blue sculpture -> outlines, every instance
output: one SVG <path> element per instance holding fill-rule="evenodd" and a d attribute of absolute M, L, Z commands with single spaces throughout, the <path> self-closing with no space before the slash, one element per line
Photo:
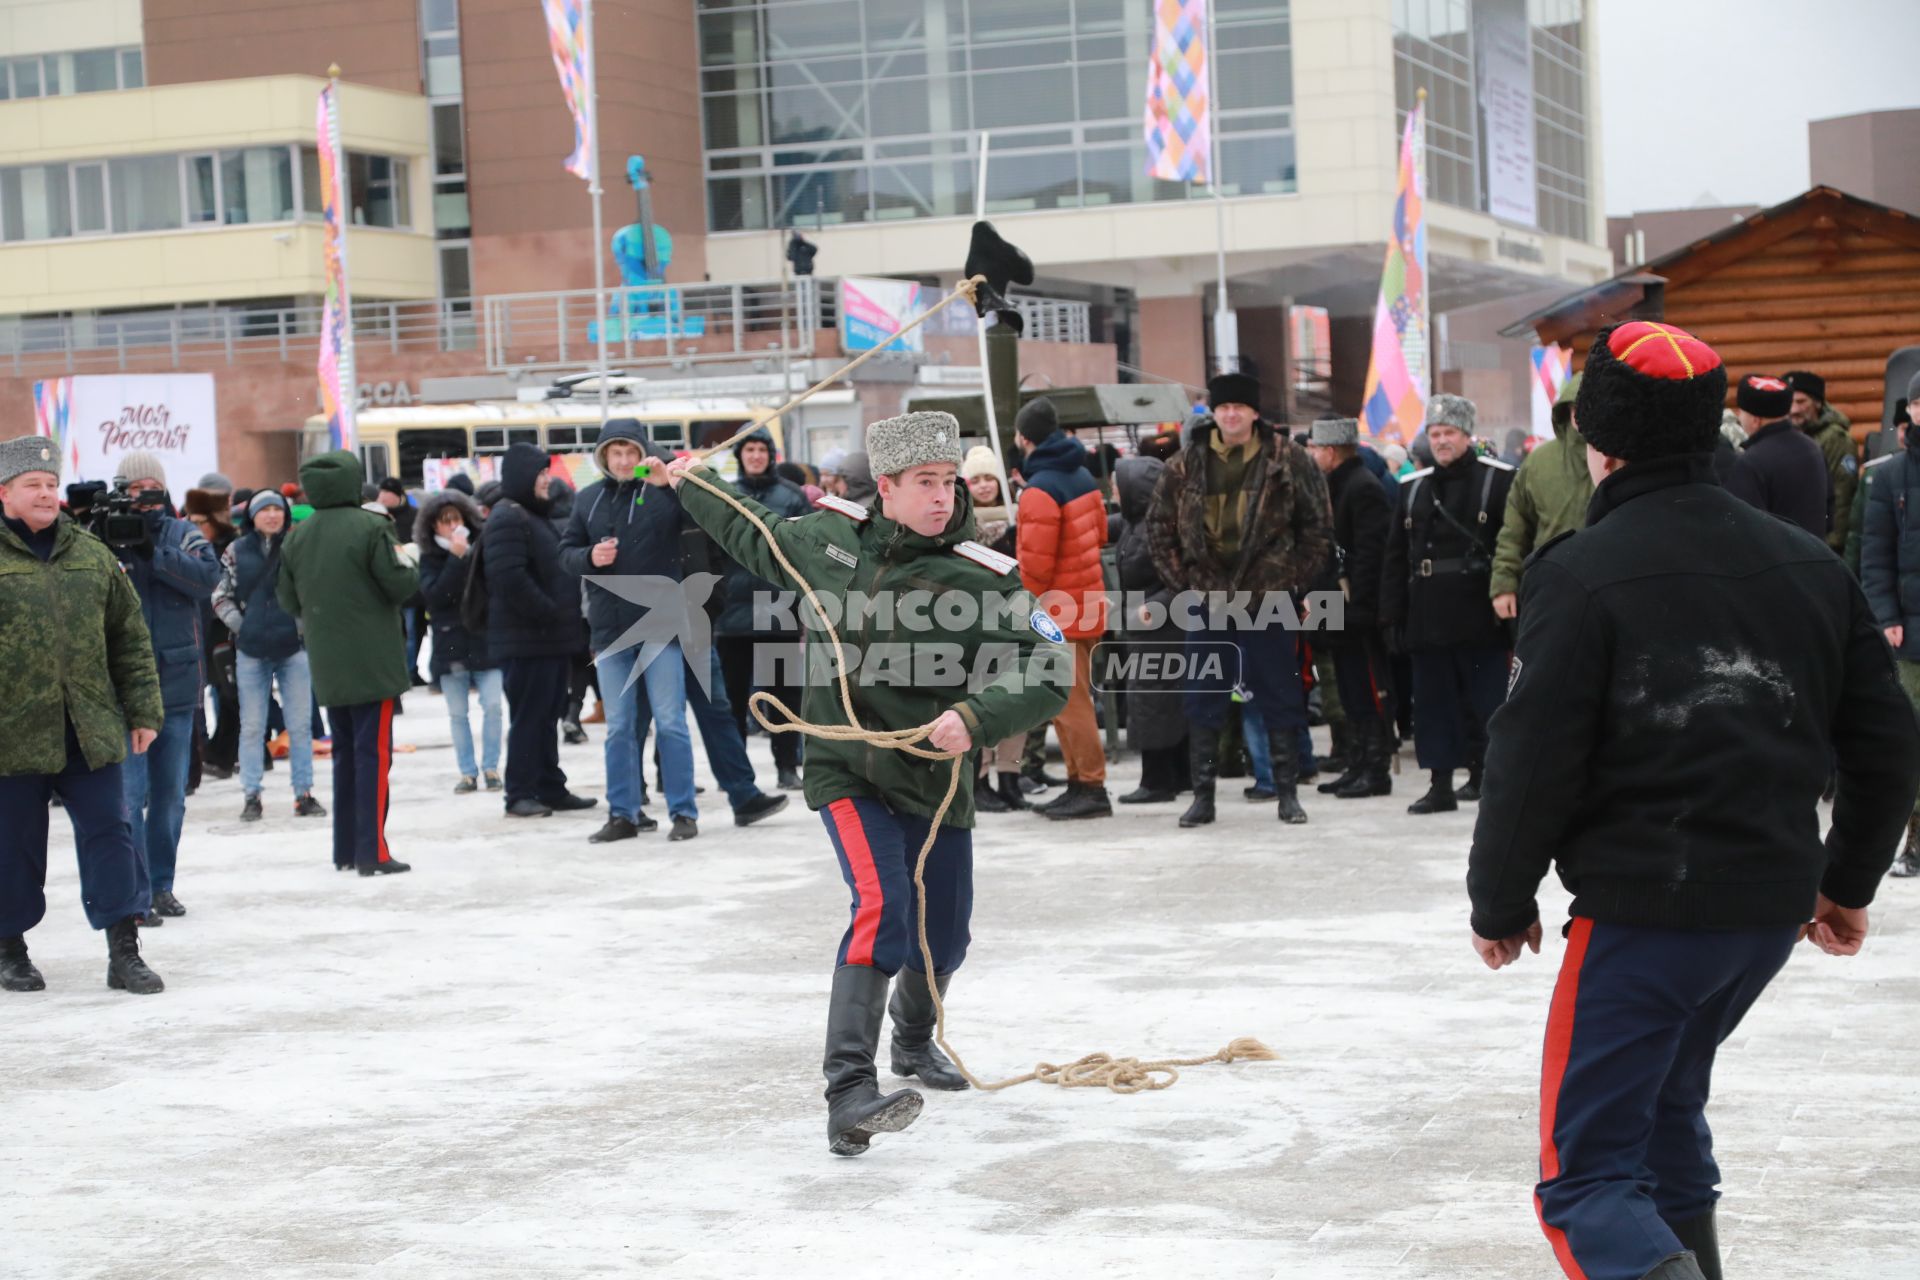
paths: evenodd
<path fill-rule="evenodd" d="M 705 316 L 685 316 L 680 291 L 664 287 L 665 273 L 673 258 L 673 240 L 667 229 L 652 221 L 650 179 L 642 156 L 630 156 L 627 165 L 628 180 L 636 192 L 638 221 L 618 229 L 611 240 L 611 249 L 622 278 L 622 289 L 613 296 L 608 309 L 607 334 L 609 341 L 704 337 L 706 330 Z M 589 325 L 589 341 L 598 341 L 599 324 Z"/>

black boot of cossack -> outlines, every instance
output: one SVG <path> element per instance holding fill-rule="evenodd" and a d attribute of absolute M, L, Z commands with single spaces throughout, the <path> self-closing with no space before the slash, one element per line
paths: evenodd
<path fill-rule="evenodd" d="M 110 989 L 127 991 L 133 994 L 154 994 L 164 990 L 163 981 L 142 960 L 139 949 L 137 917 L 129 916 L 106 929 L 109 954 L 107 984 Z"/>
<path fill-rule="evenodd" d="M 1188 735 L 1189 763 L 1194 799 L 1179 821 L 1180 827 L 1191 828 L 1213 823 L 1216 819 L 1215 798 L 1218 764 L 1216 734 L 1195 726 Z"/>
<path fill-rule="evenodd" d="M 1705 1213 L 1683 1222 L 1668 1222 L 1668 1226 L 1679 1239 L 1683 1247 L 1692 1251 L 1700 1274 L 1707 1280 L 1724 1280 L 1714 1210 L 1710 1209 Z"/>
<path fill-rule="evenodd" d="M 894 980 L 892 997 L 888 1011 L 892 1026 L 890 1067 L 894 1075 L 909 1078 L 916 1077 L 929 1088 L 945 1091 L 968 1090 L 969 1083 L 935 1042 L 936 1012 L 927 975 L 903 968 Z M 938 992 L 944 1000 L 951 978 L 951 973 L 936 978 Z"/>
<path fill-rule="evenodd" d="M 1300 825 L 1309 822 L 1308 816 L 1300 804 L 1297 795 L 1300 765 L 1297 736 L 1292 730 L 1269 730 L 1268 737 L 1279 821 L 1288 825 Z"/>
<path fill-rule="evenodd" d="M 1484 766 L 1483 762 L 1475 760 L 1469 764 L 1468 779 L 1465 785 L 1456 791 L 1456 799 L 1462 802 L 1476 802 L 1480 800 Z"/>
<path fill-rule="evenodd" d="M 1067 790 L 1059 802 L 1043 806 L 1040 811 L 1050 820 L 1072 820 L 1112 816 L 1111 800 L 1104 786 L 1098 784 L 1070 781 Z"/>
<path fill-rule="evenodd" d="M 882 1097 L 878 1089 L 875 1061 L 881 1022 L 887 1002 L 889 983 L 887 975 L 869 966 L 849 965 L 838 968 L 833 975 L 823 1066 L 829 1110 L 828 1133 L 831 1152 L 849 1156 L 864 1154 L 874 1133 L 901 1132 L 918 1116 L 925 1102 L 921 1094 L 908 1088 Z"/>
<path fill-rule="evenodd" d="M 1352 749 L 1356 759 L 1354 780 L 1333 793 L 1337 798 L 1346 799 L 1390 795 L 1392 788 L 1390 773 L 1393 745 L 1386 722 L 1377 720 L 1356 726 Z"/>
<path fill-rule="evenodd" d="M 1011 811 L 1025 810 L 1030 806 L 1021 783 L 1021 775 L 1017 772 L 1010 771 L 997 773 L 997 793 Z"/>
<path fill-rule="evenodd" d="M 1430 774 L 1431 782 L 1429 791 L 1407 808 L 1409 814 L 1420 815 L 1456 811 L 1459 806 L 1453 786 L 1453 770 L 1431 770 Z"/>
<path fill-rule="evenodd" d="M 0 937 L 0 990 L 12 992 L 31 992 L 45 989 L 44 977 L 30 959 L 23 935 Z"/>

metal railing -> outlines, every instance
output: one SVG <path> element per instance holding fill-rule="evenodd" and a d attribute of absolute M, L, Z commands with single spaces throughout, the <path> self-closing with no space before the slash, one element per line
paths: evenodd
<path fill-rule="evenodd" d="M 805 277 L 784 281 L 610 288 L 603 317 L 590 290 L 420 301 L 359 303 L 352 308 L 356 349 L 362 357 L 379 353 L 476 351 L 490 370 L 546 372 L 589 368 L 596 358 L 598 327 L 605 324 L 610 359 L 626 367 L 667 364 L 676 366 L 767 357 L 812 358 L 821 335 L 838 327 L 838 281 Z M 0 370 L 14 374 L 132 372 L 193 368 L 248 359 L 313 360 L 317 355 L 322 306 L 196 308 L 58 318 L 0 318 Z M 1014 297 L 1030 342 L 1090 342 L 1090 304 L 1042 297 Z"/>

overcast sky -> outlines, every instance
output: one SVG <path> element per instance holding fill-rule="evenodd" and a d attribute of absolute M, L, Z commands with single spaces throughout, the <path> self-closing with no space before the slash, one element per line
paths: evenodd
<path fill-rule="evenodd" d="M 1712 203 L 1771 205 L 1810 187 L 1807 121 L 1888 108 L 1920 107 L 1920 0 L 1596 0 L 1606 210 L 1609 214 L 1692 206 L 1710 194 Z"/>

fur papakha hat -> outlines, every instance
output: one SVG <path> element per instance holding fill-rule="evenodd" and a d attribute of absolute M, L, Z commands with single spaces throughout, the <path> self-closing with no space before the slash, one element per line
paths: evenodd
<path fill-rule="evenodd" d="M 1574 409 L 1579 429 L 1591 448 L 1629 463 L 1689 453 L 1710 452 L 1716 444 L 1728 380 L 1720 356 L 1700 339 L 1674 326 L 1646 321 L 1634 321 L 1601 330 L 1592 344 Z"/>
<path fill-rule="evenodd" d="M 0 484 L 9 484 L 23 474 L 37 471 L 49 473 L 58 478 L 60 474 L 60 452 L 53 438 L 36 435 L 28 435 L 0 442 Z"/>
<path fill-rule="evenodd" d="M 895 476 L 913 467 L 934 463 L 951 463 L 957 467 L 963 460 L 959 424 L 952 415 L 937 411 L 917 411 L 878 421 L 867 427 L 866 448 L 873 476 Z"/>
<path fill-rule="evenodd" d="M 1465 397 L 1449 393 L 1437 393 L 1426 402 L 1425 425 L 1447 425 L 1470 435 L 1476 430 L 1477 414 L 1475 404 Z"/>
<path fill-rule="evenodd" d="M 1319 446 L 1357 446 L 1359 442 L 1359 426 L 1356 419 L 1350 418 L 1329 417 L 1319 419 L 1311 425 L 1308 443 Z"/>

